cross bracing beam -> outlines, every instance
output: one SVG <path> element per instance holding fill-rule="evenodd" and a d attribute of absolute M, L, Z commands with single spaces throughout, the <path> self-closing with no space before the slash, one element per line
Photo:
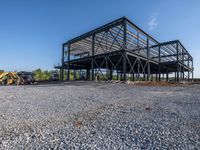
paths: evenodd
<path fill-rule="evenodd" d="M 134 41 L 134 38 L 136 40 L 142 41 L 143 45 L 144 43 L 146 44 L 144 41 L 141 40 L 139 37 L 135 36 L 134 37 L 129 34 L 130 31 L 127 29 L 127 37 L 126 37 L 127 42 L 130 42 L 126 45 L 129 46 L 130 43 L 135 43 L 134 47 L 136 45 L 137 46 L 140 45 L 140 47 L 145 47 L 141 45 L 139 43 L 137 43 L 137 41 Z M 123 38 L 123 35 L 122 34 L 119 35 L 119 37 Z M 115 33 L 116 34 L 115 30 L 113 33 Z M 113 29 L 110 29 L 113 30 Z M 133 34 L 133 33 L 132 33 Z M 129 35 L 129 36 L 128 36 Z M 131 36 L 131 37 L 130 36 Z M 132 37 L 132 38 L 131 38 Z M 136 37 L 136 38 L 135 38 Z M 123 39 L 122 39 L 123 40 Z"/>
<path fill-rule="evenodd" d="M 140 28 L 133 23 L 128 19 L 126 18 L 128 24 L 129 22 L 129 26 L 130 25 L 137 30 L 145 35 L 149 37 L 149 39 L 153 41 L 158 44 L 159 44 L 159 42 L 145 32 Z"/>

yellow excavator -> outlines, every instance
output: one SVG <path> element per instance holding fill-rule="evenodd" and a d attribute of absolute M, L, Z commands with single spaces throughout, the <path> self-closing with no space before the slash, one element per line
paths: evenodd
<path fill-rule="evenodd" d="M 3 85 L 19 85 L 23 83 L 23 79 L 15 72 L 0 72 L 0 84 Z"/>

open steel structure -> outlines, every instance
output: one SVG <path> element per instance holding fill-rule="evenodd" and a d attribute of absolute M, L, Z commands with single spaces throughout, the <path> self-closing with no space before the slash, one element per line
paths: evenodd
<path fill-rule="evenodd" d="M 54 67 L 60 70 L 62 80 L 63 80 L 65 70 L 67 75 L 65 80 L 70 80 L 70 73 L 74 75 L 74 80 L 77 79 L 77 71 L 85 71 L 85 79 L 90 80 L 94 80 L 96 76 L 101 76 L 101 79 L 108 80 L 116 79 L 125 81 L 130 80 L 137 81 L 142 80 L 147 81 L 154 80 L 158 81 L 165 80 L 167 81 L 172 80 L 174 81 L 193 80 L 193 58 L 179 40 L 177 40 L 161 43 L 149 35 L 125 17 L 123 17 L 112 22 L 72 39 L 63 44 L 62 49 L 62 64 Z"/>

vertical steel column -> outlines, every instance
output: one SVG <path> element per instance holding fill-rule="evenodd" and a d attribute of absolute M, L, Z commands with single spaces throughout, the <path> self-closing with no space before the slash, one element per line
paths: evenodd
<path fill-rule="evenodd" d="M 109 79 L 108 66 L 108 60 L 107 55 L 105 56 L 106 62 L 106 80 L 110 80 Z"/>
<path fill-rule="evenodd" d="M 147 76 L 147 81 L 150 81 L 150 63 L 149 59 L 150 55 L 149 42 L 149 37 L 147 35 L 147 61 L 148 65 Z M 146 78 L 145 79 L 146 81 Z"/>
<path fill-rule="evenodd" d="M 190 72 L 188 68 L 188 81 L 189 83 L 190 76 Z M 188 67 L 190 66 L 189 61 L 189 55 L 188 58 Z"/>
<path fill-rule="evenodd" d="M 179 48 L 178 50 L 179 46 L 178 48 L 178 42 L 176 43 L 177 55 L 177 72 L 176 81 L 179 82 Z"/>
<path fill-rule="evenodd" d="M 169 73 L 167 68 L 166 80 L 169 81 Z"/>
<path fill-rule="evenodd" d="M 62 48 L 62 61 L 61 59 L 62 63 L 62 68 L 60 70 L 60 80 L 62 80 L 63 82 L 64 76 L 64 49 L 65 45 L 63 43 Z"/>
<path fill-rule="evenodd" d="M 124 18 L 123 23 L 123 80 L 126 81 L 126 74 L 127 70 L 126 61 L 126 56 L 127 42 L 126 43 L 127 37 L 127 28 L 126 21 Z"/>
<path fill-rule="evenodd" d="M 181 75 L 179 76 L 181 76 L 179 80 L 182 81 L 183 81 L 183 67 L 181 63 L 180 67 L 180 71 Z"/>
<path fill-rule="evenodd" d="M 122 75 L 123 71 L 121 67 L 120 78 L 120 80 L 124 80 L 122 79 Z"/>
<path fill-rule="evenodd" d="M 138 75 L 138 82 L 140 79 L 140 69 L 139 58 L 137 58 L 137 65 L 138 69 L 137 67 Z"/>
<path fill-rule="evenodd" d="M 192 83 L 194 80 L 194 76 L 193 71 L 194 73 L 193 62 L 193 57 L 192 59 Z"/>
<path fill-rule="evenodd" d="M 137 48 L 139 48 L 139 31 L 137 29 Z"/>
<path fill-rule="evenodd" d="M 119 80 L 119 76 L 118 69 L 117 70 L 117 80 Z"/>
<path fill-rule="evenodd" d="M 87 80 L 90 80 L 90 69 L 87 68 L 86 71 L 87 76 Z"/>
<path fill-rule="evenodd" d="M 184 71 L 184 66 L 182 66 L 182 78 L 183 82 L 185 78 L 185 72 L 184 74 L 185 69 Z M 184 65 L 184 55 L 185 51 L 184 53 L 185 49 L 182 48 L 182 54 L 181 52 L 182 56 L 181 59 L 182 57 L 182 62 Z"/>
<path fill-rule="evenodd" d="M 124 50 L 123 55 L 123 81 L 126 81 L 126 73 L 127 71 L 126 68 L 127 70 L 126 65 L 126 52 Z"/>
<path fill-rule="evenodd" d="M 159 81 L 161 81 L 161 69 L 160 71 L 161 67 L 161 49 L 159 44 L 159 72 L 158 70 L 159 76 Z"/>
<path fill-rule="evenodd" d="M 106 54 L 105 59 L 106 57 L 106 80 L 109 80 L 110 76 L 109 78 L 108 67 L 108 56 Z M 108 29 L 106 29 L 105 33 L 106 31 L 106 52 L 107 54 L 107 50 L 108 38 Z"/>
<path fill-rule="evenodd" d="M 91 63 L 92 75 L 92 80 L 94 80 L 94 54 L 95 44 L 94 39 L 95 41 L 95 35 L 93 33 L 92 38 L 92 59 Z"/>
<path fill-rule="evenodd" d="M 190 79 L 190 71 L 188 71 L 188 82 Z"/>
<path fill-rule="evenodd" d="M 60 72 L 60 80 L 63 81 L 63 78 L 62 73 L 63 75 L 62 71 L 63 69 L 61 67 Z"/>
<path fill-rule="evenodd" d="M 78 80 L 82 80 L 82 76 L 81 69 L 79 69 L 77 70 L 78 74 L 77 72 L 78 76 Z"/>
<path fill-rule="evenodd" d="M 67 79 L 69 82 L 70 78 L 70 44 L 68 44 L 68 59 L 67 72 L 68 72 L 67 75 Z"/>
<path fill-rule="evenodd" d="M 138 58 L 136 58 L 137 60 L 137 68 L 138 66 L 137 71 L 137 76 L 136 74 L 137 78 L 138 82 L 140 79 L 140 66 Z M 139 31 L 137 29 L 137 48 L 139 48 Z"/>

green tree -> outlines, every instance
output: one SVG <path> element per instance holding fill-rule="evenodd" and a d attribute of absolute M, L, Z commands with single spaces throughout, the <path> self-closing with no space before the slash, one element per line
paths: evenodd
<path fill-rule="evenodd" d="M 38 80 L 42 80 L 42 78 L 43 74 L 41 69 L 39 69 L 41 68 L 37 69 L 34 71 L 33 71 L 35 79 Z"/>
<path fill-rule="evenodd" d="M 39 68 L 40 69 L 37 69 L 33 71 L 34 75 L 34 76 L 38 81 L 45 80 L 49 80 L 52 74 L 54 73 L 58 73 L 58 70 L 52 70 L 48 71 L 48 70 L 43 71 Z"/>

